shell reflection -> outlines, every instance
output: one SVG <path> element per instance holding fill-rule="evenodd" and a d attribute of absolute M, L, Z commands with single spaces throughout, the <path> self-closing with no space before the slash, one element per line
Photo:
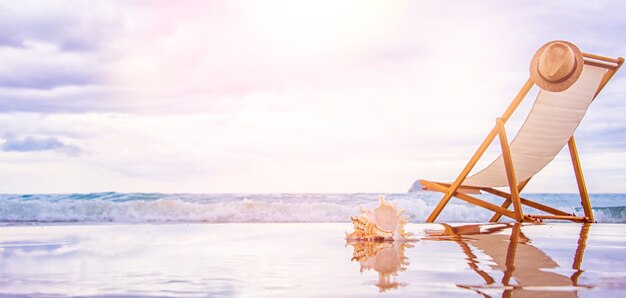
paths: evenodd
<path fill-rule="evenodd" d="M 348 240 L 348 244 L 353 246 L 354 251 L 352 261 L 356 261 L 360 263 L 360 272 L 372 270 L 378 272 L 378 281 L 374 284 L 383 292 L 401 287 L 406 286 L 406 283 L 397 282 L 398 273 L 405 271 L 410 263 L 404 253 L 405 249 L 413 246 L 408 242 L 388 241 L 370 241 Z"/>

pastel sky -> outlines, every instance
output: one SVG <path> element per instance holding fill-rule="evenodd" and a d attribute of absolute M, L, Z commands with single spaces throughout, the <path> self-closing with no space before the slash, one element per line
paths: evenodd
<path fill-rule="evenodd" d="M 616 57 L 626 55 L 626 4 L 618 1 L 521 1 L 516 4 L 500 1 L 292 1 L 0 1 L 0 193 L 141 192 L 264 192 L 405 192 L 417 177 L 449 181 L 458 173 L 527 78 L 530 58 L 541 45 L 556 38 L 571 41 L 587 52 Z M 576 135 L 590 192 L 626 192 L 626 70 L 621 70 L 593 104 Z M 528 192 L 577 192 L 567 149 L 528 185 Z M 533 99 L 526 101 L 508 126 L 509 134 L 516 132 Z M 477 167 L 487 165 L 499 153 L 494 146 Z"/>

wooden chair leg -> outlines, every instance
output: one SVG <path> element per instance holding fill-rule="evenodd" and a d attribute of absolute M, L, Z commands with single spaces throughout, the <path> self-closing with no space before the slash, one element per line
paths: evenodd
<path fill-rule="evenodd" d="M 498 222 L 502 215 L 501 213 L 496 213 L 491 217 L 493 218 L 490 218 L 489 222 Z M 503 208 L 508 209 L 512 202 L 510 199 L 506 199 L 501 206 Z"/>
<path fill-rule="evenodd" d="M 505 202 L 500 206 L 503 208 L 508 209 L 508 208 L 511 204 L 510 195 L 508 199 L 503 194 L 495 194 L 504 198 L 505 198 Z M 529 178 L 519 183 L 517 187 L 518 187 L 518 191 L 520 194 L 532 177 Z M 501 213 L 495 213 L 490 220 L 490 222 L 498 222 L 502 215 Z M 496 190 L 494 189 L 487 189 L 488 192 L 492 193 L 492 192 L 488 190 Z M 520 199 L 523 203 L 523 201 L 520 196 Z"/>
<path fill-rule="evenodd" d="M 583 208 L 585 215 L 591 222 L 595 222 L 592 210 L 588 192 L 586 186 L 580 163 L 574 136 L 572 136 L 568 142 L 568 146 L 578 186 L 579 192 L 581 199 L 581 204 Z"/>
<path fill-rule="evenodd" d="M 444 208 L 452 197 L 453 193 L 457 190 L 450 192 L 449 188 L 445 193 L 443 198 L 440 200 L 438 204 L 428 217 L 425 222 L 430 223 L 434 222 Z"/>
<path fill-rule="evenodd" d="M 502 150 L 502 154 L 505 167 L 510 190 L 511 200 L 514 207 L 514 211 L 516 218 L 518 222 L 522 222 L 523 218 L 523 213 L 520 200 L 518 186 L 516 179 L 514 167 L 506 134 L 504 126 L 504 121 L 498 117 L 497 124 L 499 137 Z"/>

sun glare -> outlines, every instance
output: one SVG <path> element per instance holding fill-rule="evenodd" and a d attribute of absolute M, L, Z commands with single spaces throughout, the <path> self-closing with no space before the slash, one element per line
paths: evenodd
<path fill-rule="evenodd" d="M 385 36 L 398 24 L 406 10 L 407 3 L 390 5 L 384 1 L 358 1 L 354 0 L 334 1 L 301 1 L 279 0 L 277 1 L 243 1 L 239 3 L 245 15 L 244 19 L 251 25 L 260 38 L 279 51 L 305 53 L 349 52 L 374 42 Z"/>

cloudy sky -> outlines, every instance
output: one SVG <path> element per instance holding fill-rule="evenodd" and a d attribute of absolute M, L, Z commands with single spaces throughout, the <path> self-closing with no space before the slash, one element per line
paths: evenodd
<path fill-rule="evenodd" d="M 550 40 L 563 39 L 577 44 L 583 51 L 616 57 L 626 55 L 624 3 L 604 1 L 526 1 L 513 4 L 496 1 L 460 2 L 378 1 L 235 1 L 0 1 L 0 193 L 142 192 L 404 192 L 416 178 L 451 180 L 459 172 L 528 76 L 529 62 L 536 49 Z M 590 192 L 626 192 L 626 74 L 622 69 L 593 104 L 576 135 Z M 577 192 L 567 149 L 526 188 L 533 192 Z M 531 106 L 531 99 L 522 106 L 507 128 L 512 135 Z M 486 165 L 499 153 L 493 148 L 479 165 Z"/>

